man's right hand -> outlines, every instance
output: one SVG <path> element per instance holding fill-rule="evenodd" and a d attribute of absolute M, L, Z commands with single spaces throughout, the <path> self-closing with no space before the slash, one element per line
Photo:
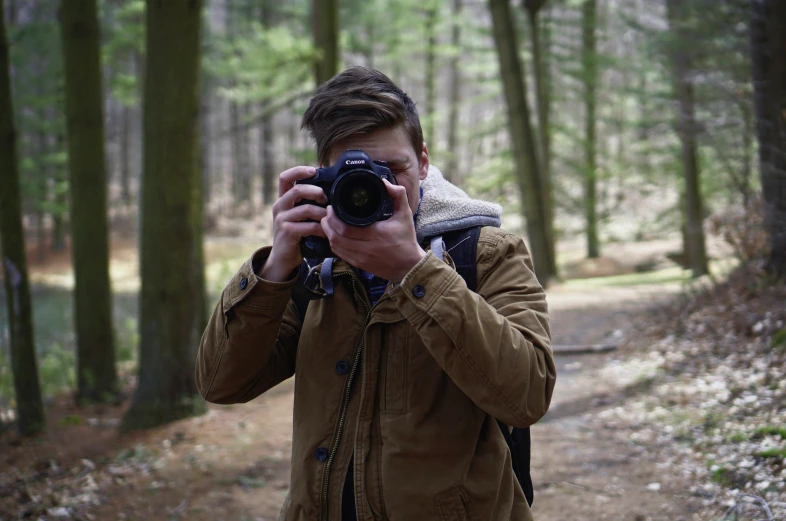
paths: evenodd
<path fill-rule="evenodd" d="M 257 274 L 262 278 L 269 281 L 282 282 L 301 264 L 302 258 L 299 245 L 302 238 L 308 236 L 326 237 L 320 223 L 321 219 L 327 215 L 326 208 L 310 204 L 295 206 L 297 202 L 305 199 L 326 205 L 328 200 L 322 189 L 316 186 L 300 184 L 295 185 L 295 181 L 312 177 L 316 171 L 314 167 L 298 166 L 285 171 L 279 175 L 279 197 L 272 207 L 274 230 L 273 244 L 270 255 Z M 315 222 L 304 222 L 312 219 Z"/>

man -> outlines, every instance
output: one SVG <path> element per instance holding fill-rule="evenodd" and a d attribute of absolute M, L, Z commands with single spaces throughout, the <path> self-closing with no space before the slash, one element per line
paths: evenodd
<path fill-rule="evenodd" d="M 555 378 L 545 297 L 522 239 L 499 229 L 499 206 L 470 199 L 432 168 L 413 101 L 379 71 L 358 67 L 342 72 L 315 91 L 302 123 L 315 139 L 320 165 L 331 166 L 346 149 L 357 149 L 388 163 L 398 185 L 385 183 L 395 208 L 392 218 L 361 229 L 340 221 L 331 207 L 295 204 L 304 199 L 327 203 L 322 188 L 294 182 L 314 175 L 315 168 L 300 166 L 280 174 L 279 198 L 273 206 L 274 236 L 272 247 L 259 249 L 226 286 L 202 339 L 196 367 L 197 387 L 206 400 L 216 403 L 246 402 L 295 374 L 295 393 L 290 491 L 279 518 L 287 521 L 388 520 L 532 520 L 532 514 L 512 469 L 509 450 L 496 418 L 513 427 L 528 427 L 544 415 L 550 403 Z M 304 319 L 292 297 L 302 259 L 298 243 L 307 235 L 327 238 L 336 257 L 330 273 L 333 295 L 310 303 Z M 441 258 L 428 248 L 429 236 L 483 223 L 477 246 L 477 293 L 471 291 L 455 270 L 448 251 Z"/>

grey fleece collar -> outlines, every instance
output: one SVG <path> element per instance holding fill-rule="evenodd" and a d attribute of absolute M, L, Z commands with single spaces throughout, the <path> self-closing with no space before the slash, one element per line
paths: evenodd
<path fill-rule="evenodd" d="M 421 182 L 422 193 L 416 225 L 417 238 L 420 243 L 427 238 L 453 231 L 475 226 L 487 226 L 500 227 L 502 208 L 497 204 L 470 198 L 465 192 L 445 179 L 436 167 L 430 164 L 427 178 Z"/>

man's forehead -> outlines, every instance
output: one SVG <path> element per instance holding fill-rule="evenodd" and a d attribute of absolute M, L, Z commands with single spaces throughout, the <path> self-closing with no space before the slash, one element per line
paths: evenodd
<path fill-rule="evenodd" d="M 377 129 L 367 133 L 356 134 L 337 143 L 331 149 L 331 160 L 335 161 L 347 149 L 360 149 L 367 153 L 372 160 L 385 161 L 391 167 L 407 167 L 412 163 L 413 157 L 411 146 L 405 133 L 399 128 Z"/>

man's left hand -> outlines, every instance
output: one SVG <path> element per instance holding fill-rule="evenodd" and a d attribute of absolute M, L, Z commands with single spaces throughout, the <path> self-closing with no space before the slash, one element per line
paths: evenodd
<path fill-rule="evenodd" d="M 328 205 L 327 214 L 320 222 L 326 234 L 333 252 L 351 265 L 393 282 L 400 282 L 404 277 L 426 254 L 417 241 L 412 212 L 409 206 L 405 187 L 392 184 L 384 180 L 387 190 L 394 203 L 394 213 L 390 219 L 378 222 L 366 227 L 358 227 L 347 224 L 337 217 L 332 207 Z"/>

